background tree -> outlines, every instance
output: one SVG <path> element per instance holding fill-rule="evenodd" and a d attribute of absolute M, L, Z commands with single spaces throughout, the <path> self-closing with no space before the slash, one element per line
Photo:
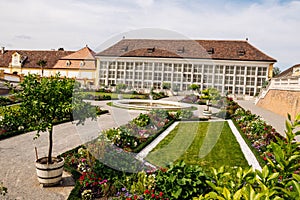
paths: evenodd
<path fill-rule="evenodd" d="M 281 73 L 281 71 L 279 67 L 274 67 L 273 69 L 273 73 L 272 77 L 274 77 Z"/>
<path fill-rule="evenodd" d="M 190 89 L 194 91 L 200 90 L 198 89 L 200 88 L 199 85 L 195 84 L 191 84 L 190 86 L 189 84 L 189 89 Z"/>
<path fill-rule="evenodd" d="M 44 73 L 44 68 L 47 64 L 47 61 L 43 60 L 39 60 L 36 64 L 41 67 L 42 71 L 42 77 Z"/>
<path fill-rule="evenodd" d="M 171 84 L 166 82 L 163 82 L 162 85 L 162 89 L 167 90 L 169 90 L 171 88 Z"/>
<path fill-rule="evenodd" d="M 120 83 L 116 85 L 116 92 L 119 93 L 122 91 L 126 90 L 127 86 L 127 85 L 123 83 Z"/>
<path fill-rule="evenodd" d="M 61 79 L 58 74 L 49 78 L 44 77 L 40 78 L 36 75 L 29 74 L 20 85 L 21 89 L 19 95 L 22 99 L 22 103 L 20 105 L 20 109 L 22 114 L 25 119 L 28 119 L 28 126 L 37 131 L 36 139 L 38 137 L 40 132 L 49 132 L 48 163 L 52 163 L 53 130 L 54 123 L 67 118 L 72 118 L 72 114 L 78 123 L 84 123 L 85 119 L 89 117 L 95 118 L 96 111 L 89 103 L 83 102 L 80 93 L 76 89 L 76 84 L 75 80 L 66 78 Z"/>

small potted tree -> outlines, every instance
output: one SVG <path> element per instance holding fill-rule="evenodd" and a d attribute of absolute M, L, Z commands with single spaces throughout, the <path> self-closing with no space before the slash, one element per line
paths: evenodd
<path fill-rule="evenodd" d="M 53 130 L 54 124 L 63 120 L 72 120 L 73 116 L 72 113 L 80 112 L 82 114 L 76 116 L 78 123 L 84 123 L 85 119 L 89 117 L 95 118 L 95 111 L 91 105 L 74 96 L 74 91 L 76 83 L 74 79 L 60 78 L 59 74 L 48 78 L 35 75 L 29 74 L 20 85 L 20 91 L 19 95 L 22 99 L 22 103 L 20 105 L 20 109 L 23 115 L 28 121 L 30 129 L 37 130 L 37 133 L 35 139 L 39 137 L 41 132 L 47 132 L 49 135 L 49 143 L 48 156 L 36 160 L 36 168 L 39 182 L 45 186 L 49 186 L 57 184 L 61 182 L 64 162 L 63 158 L 55 157 L 52 156 L 53 139 Z"/>
<path fill-rule="evenodd" d="M 123 99 L 122 92 L 124 92 L 126 90 L 127 86 L 127 85 L 123 83 L 120 83 L 116 85 L 116 91 L 118 94 L 118 99 Z"/>

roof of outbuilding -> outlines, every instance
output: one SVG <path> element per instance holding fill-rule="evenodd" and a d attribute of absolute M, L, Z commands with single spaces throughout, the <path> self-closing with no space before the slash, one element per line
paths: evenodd
<path fill-rule="evenodd" d="M 251 45 L 248 41 L 236 40 L 166 40 L 144 39 L 124 39 L 120 41 L 101 52 L 97 53 L 96 56 L 128 57 L 154 57 L 177 58 L 186 58 L 207 59 L 230 60 L 255 61 L 261 61 L 276 62 L 275 59 L 267 55 L 255 47 Z"/>
<path fill-rule="evenodd" d="M 59 51 L 53 50 L 43 50 L 45 51 L 37 50 L 5 50 L 4 53 L 0 53 L 0 66 L 3 67 L 8 67 L 12 60 L 12 55 L 16 52 L 20 54 L 21 56 L 26 57 L 22 65 L 22 67 L 27 68 L 39 68 L 41 67 L 36 64 L 41 60 L 43 60 L 47 61 L 45 68 L 52 68 L 60 58 L 64 57 L 72 53 L 74 53 L 74 51 L 69 51 L 57 50 Z"/>
<path fill-rule="evenodd" d="M 95 55 L 96 53 L 88 47 L 85 47 L 67 56 L 63 57 L 57 62 L 53 68 L 60 69 L 66 69 L 64 68 L 73 69 L 78 69 L 95 70 L 96 68 L 95 60 L 96 61 Z M 67 61 L 69 61 L 69 65 L 66 64 Z"/>
<path fill-rule="evenodd" d="M 289 77 L 293 75 L 293 69 L 296 68 L 300 67 L 300 64 L 297 64 L 285 70 L 273 78 L 284 78 Z"/>

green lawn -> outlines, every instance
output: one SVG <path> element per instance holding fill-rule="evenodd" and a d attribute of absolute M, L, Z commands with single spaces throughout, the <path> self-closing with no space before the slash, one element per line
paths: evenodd
<path fill-rule="evenodd" d="M 163 167 L 172 162 L 183 160 L 188 164 L 199 165 L 206 167 L 213 167 L 217 168 L 223 165 L 247 167 L 248 164 L 227 122 L 225 120 L 220 122 L 182 122 L 177 125 L 174 130 L 169 133 L 149 154 L 146 158 L 146 160 L 153 164 Z"/>

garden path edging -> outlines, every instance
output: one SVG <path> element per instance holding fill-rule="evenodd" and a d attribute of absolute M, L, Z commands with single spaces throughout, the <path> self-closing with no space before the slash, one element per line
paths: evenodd
<path fill-rule="evenodd" d="M 171 131 L 179 124 L 178 120 L 177 122 L 175 122 L 171 125 L 161 134 L 154 140 L 148 145 L 140 152 L 136 155 L 136 158 L 139 160 L 143 160 L 149 153 L 151 151 L 158 145 L 160 141 L 164 139 L 170 132 Z"/>
<path fill-rule="evenodd" d="M 227 120 L 228 123 L 239 144 L 242 151 L 249 165 L 253 167 L 254 170 L 258 170 L 261 171 L 262 169 L 257 160 L 255 156 L 242 137 L 232 121 L 233 120 Z"/>

